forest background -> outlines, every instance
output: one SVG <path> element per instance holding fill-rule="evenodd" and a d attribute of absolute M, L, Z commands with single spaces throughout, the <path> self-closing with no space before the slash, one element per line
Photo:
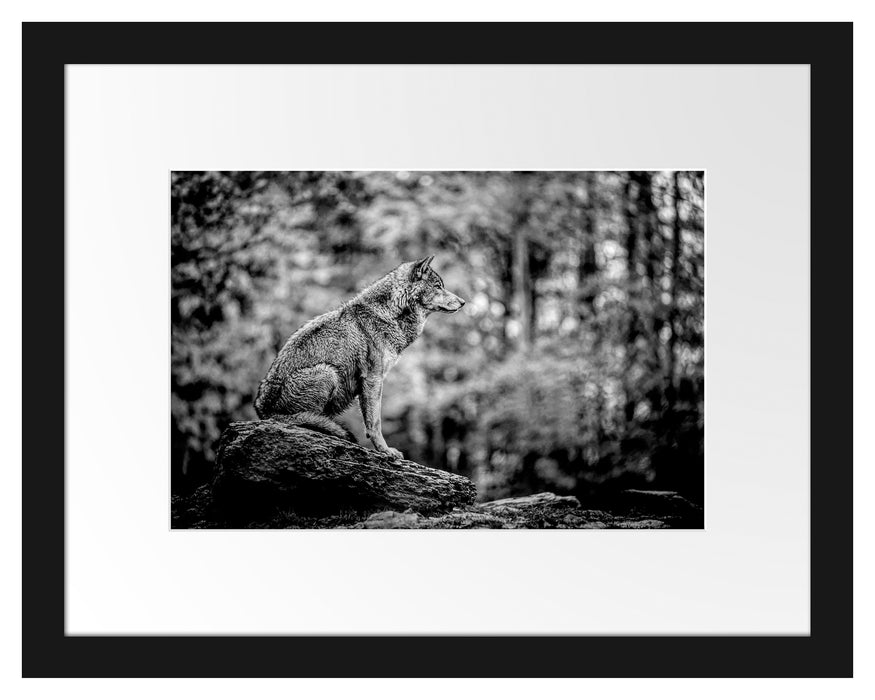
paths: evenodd
<path fill-rule="evenodd" d="M 341 304 L 401 262 L 431 256 L 448 289 L 468 300 L 461 313 L 431 317 L 421 338 L 405 351 L 385 382 L 382 428 L 388 443 L 415 461 L 472 477 L 482 501 L 548 490 L 590 500 L 624 488 L 673 489 L 701 504 L 704 473 L 704 173 L 683 171 L 629 172 L 173 172 L 171 186 L 172 492 L 184 494 L 210 478 L 218 435 L 230 421 L 256 419 L 252 403 L 257 386 L 285 339 L 306 321 Z M 341 419 L 367 444 L 355 404 Z"/>

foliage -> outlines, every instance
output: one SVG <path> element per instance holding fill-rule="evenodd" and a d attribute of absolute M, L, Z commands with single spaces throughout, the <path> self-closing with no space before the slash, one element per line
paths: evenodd
<path fill-rule="evenodd" d="M 383 406 L 384 435 L 410 459 L 471 475 L 484 497 L 496 498 L 545 490 L 582 495 L 607 488 L 634 485 L 679 489 L 700 500 L 703 480 L 704 306 L 703 173 L 687 172 L 459 172 L 263 172 L 223 173 L 175 172 L 172 177 L 172 406 L 174 491 L 190 490 L 208 476 L 218 434 L 229 421 L 254 418 L 252 398 L 261 378 L 286 337 L 307 320 L 334 307 L 402 261 L 436 253 L 435 266 L 449 288 L 469 301 L 460 314 L 431 318 L 422 337 L 406 351 L 386 381 Z M 344 418 L 365 441 L 354 409 Z"/>

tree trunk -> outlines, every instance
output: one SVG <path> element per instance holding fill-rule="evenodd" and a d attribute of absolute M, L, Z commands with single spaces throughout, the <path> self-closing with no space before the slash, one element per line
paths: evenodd
<path fill-rule="evenodd" d="M 579 304 L 578 316 L 581 322 L 595 315 L 596 286 L 595 281 L 599 272 L 597 261 L 595 236 L 588 234 L 583 242 L 584 247 L 581 253 L 578 268 L 578 284 Z"/>
<path fill-rule="evenodd" d="M 533 334 L 533 295 L 530 265 L 529 243 L 524 223 L 518 222 L 514 234 L 514 265 L 513 269 L 514 289 L 514 298 L 520 330 L 518 338 L 518 348 L 525 353 L 531 348 Z"/>
<path fill-rule="evenodd" d="M 646 316 L 645 323 L 647 329 L 649 348 L 649 363 L 648 372 L 658 375 L 662 370 L 663 364 L 660 353 L 660 333 L 662 326 L 662 317 L 659 311 L 659 291 L 657 281 L 660 274 L 657 242 L 661 239 L 658 235 L 658 220 L 657 209 L 654 203 L 654 190 L 652 173 L 638 173 L 636 180 L 638 184 L 638 221 L 641 243 L 647 250 L 644 254 L 645 274 L 641 291 L 642 298 L 648 302 L 651 311 Z M 663 402 L 663 387 L 655 383 L 648 392 L 648 399 L 654 411 L 661 411 Z"/>
<path fill-rule="evenodd" d="M 576 289 L 570 293 L 569 298 L 572 313 L 576 316 L 578 321 L 583 322 L 595 315 L 594 303 L 596 296 L 598 270 L 596 250 L 596 217 L 594 201 L 594 182 L 592 174 L 588 174 L 583 177 L 582 185 L 585 193 L 580 204 L 579 224 L 580 230 L 578 240 L 577 283 Z"/>
<path fill-rule="evenodd" d="M 350 511 L 367 512 L 388 509 L 403 511 L 409 509 L 423 513 L 441 512 L 474 502 L 476 491 L 472 482 L 465 477 L 403 460 L 394 460 L 371 449 L 277 420 L 232 423 L 221 437 L 212 489 L 215 505 L 228 519 L 242 521 L 282 510 L 309 515 L 325 515 Z"/>
<path fill-rule="evenodd" d="M 626 181 L 624 209 L 624 215 L 626 226 L 628 321 L 626 336 L 626 370 L 624 374 L 624 392 L 625 396 L 624 417 L 627 424 L 631 422 L 634 414 L 636 399 L 634 388 L 631 383 L 632 371 L 637 359 L 638 315 L 632 300 L 639 292 L 636 252 L 638 233 L 637 218 L 638 212 L 634 197 L 633 181 L 631 177 Z"/>
<path fill-rule="evenodd" d="M 500 301 L 503 308 L 499 332 L 499 339 L 501 343 L 500 355 L 502 357 L 516 345 L 516 341 L 511 339 L 508 332 L 509 321 L 513 320 L 514 288 L 515 277 L 514 266 L 514 248 L 513 241 L 509 239 L 502 239 L 500 246 L 496 246 L 495 252 L 496 266 L 500 292 Z"/>
<path fill-rule="evenodd" d="M 677 295 L 679 276 L 679 265 L 681 244 L 680 191 L 679 176 L 676 170 L 673 175 L 674 193 L 674 218 L 672 226 L 671 273 L 670 300 L 669 317 L 668 321 L 671 332 L 668 344 L 668 365 L 666 381 L 666 390 L 669 413 L 674 413 L 676 401 L 676 381 L 675 376 L 677 331 L 678 316 Z"/>

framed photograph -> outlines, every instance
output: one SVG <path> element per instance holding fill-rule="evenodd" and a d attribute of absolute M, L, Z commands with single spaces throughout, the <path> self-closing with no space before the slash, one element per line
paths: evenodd
<path fill-rule="evenodd" d="M 24 247 L 25 253 L 24 676 L 851 676 L 851 24 L 658 24 L 418 24 L 368 25 L 367 39 L 351 24 L 24 24 Z"/>

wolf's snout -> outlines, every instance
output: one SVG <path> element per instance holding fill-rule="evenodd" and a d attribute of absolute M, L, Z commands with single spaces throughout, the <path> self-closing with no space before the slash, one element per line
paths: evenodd
<path fill-rule="evenodd" d="M 449 313 L 454 313 L 461 309 L 465 304 L 465 300 L 459 297 L 454 295 L 453 298 L 448 306 Z"/>

